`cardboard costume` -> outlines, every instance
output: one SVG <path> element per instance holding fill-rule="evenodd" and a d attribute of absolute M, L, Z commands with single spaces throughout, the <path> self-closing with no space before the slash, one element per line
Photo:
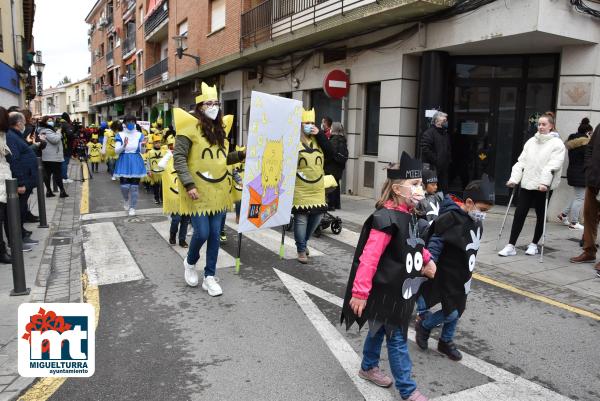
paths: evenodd
<path fill-rule="evenodd" d="M 116 135 L 112 130 L 108 129 L 106 129 L 104 133 L 105 141 L 106 141 L 105 158 L 108 160 L 115 159 L 119 158 L 115 151 L 115 135 Z"/>
<path fill-rule="evenodd" d="M 102 148 L 102 144 L 98 142 L 94 143 L 90 142 L 87 144 L 88 150 L 89 163 L 100 163 L 102 158 L 101 152 Z M 98 135 L 93 133 L 92 138 L 98 140 Z"/>
<path fill-rule="evenodd" d="M 416 222 L 416 216 L 392 209 L 382 208 L 374 212 L 367 220 L 362 229 L 355 253 L 346 291 L 341 318 L 341 322 L 346 324 L 346 330 L 355 322 L 361 327 L 369 320 L 372 331 L 376 326 L 385 325 L 387 331 L 400 327 L 406 336 L 419 289 L 427 279 L 421 275 L 421 271 L 424 266 L 423 255 L 424 241 L 418 237 Z M 356 316 L 350 307 L 349 303 L 352 296 L 352 291 L 361 256 L 372 229 L 384 232 L 391 236 L 391 241 L 384 251 L 379 260 L 366 306 L 361 317 Z M 420 162 L 407 155 L 403 154 L 400 170 L 388 170 L 388 178 L 396 179 L 411 178 L 420 178 Z"/>
<path fill-rule="evenodd" d="M 158 166 L 159 162 L 165 154 L 166 152 L 163 148 L 157 149 L 153 147 L 146 152 L 147 158 L 148 169 L 151 174 L 149 177 L 149 183 L 154 184 L 161 183 L 162 179 L 161 175 L 164 170 Z M 160 136 L 156 135 L 152 135 L 152 141 L 156 142 L 161 140 Z"/>
<path fill-rule="evenodd" d="M 193 178 L 195 186 L 199 194 L 198 200 L 192 200 L 179 179 L 178 185 L 180 208 L 179 213 L 186 215 L 208 215 L 225 211 L 231 203 L 230 190 L 231 185 L 228 179 L 227 158 L 228 144 L 225 140 L 224 146 L 210 144 L 203 134 L 196 118 L 190 114 L 179 108 L 174 108 L 173 114 L 178 137 L 185 137 L 190 140 L 191 145 L 187 160 L 188 168 Z"/>

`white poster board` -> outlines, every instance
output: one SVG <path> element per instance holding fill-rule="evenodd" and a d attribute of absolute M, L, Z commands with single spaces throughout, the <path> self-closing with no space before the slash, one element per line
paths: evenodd
<path fill-rule="evenodd" d="M 138 122 L 137 120 L 137 124 L 149 134 L 150 132 L 151 123 L 148 121 L 139 120 Z"/>
<path fill-rule="evenodd" d="M 300 135 L 300 128 L 303 108 L 300 101 L 253 91 L 251 97 L 251 102 L 242 197 L 240 220 L 238 228 L 239 233 L 289 224 L 293 201 Z"/>

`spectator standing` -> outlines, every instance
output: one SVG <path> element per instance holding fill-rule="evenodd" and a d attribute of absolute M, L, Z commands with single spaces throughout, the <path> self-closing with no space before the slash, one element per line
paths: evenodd
<path fill-rule="evenodd" d="M 576 133 L 570 135 L 565 143 L 565 145 L 568 151 L 569 161 L 567 172 L 567 178 L 569 186 L 573 187 L 574 195 L 567 206 L 558 217 L 559 221 L 569 226 L 570 229 L 576 229 L 583 230 L 584 227 L 579 223 L 580 212 L 583 205 L 585 194 L 585 150 L 590 140 L 593 129 L 589 122 L 589 118 L 584 118 L 581 122 L 579 127 Z"/>
<path fill-rule="evenodd" d="M 55 123 L 53 118 L 44 115 L 40 122 L 40 134 L 45 136 L 48 145 L 42 150 L 42 159 L 44 167 L 44 181 L 46 188 L 46 197 L 53 197 L 55 196 L 50 185 L 50 178 L 53 177 L 53 182 L 55 187 L 60 189 L 60 198 L 68 197 L 62 181 L 62 164 L 64 161 L 64 154 L 61 134 L 54 130 Z"/>
<path fill-rule="evenodd" d="M 451 145 L 449 135 L 447 131 L 448 125 L 447 114 L 441 111 L 437 111 L 433 116 L 432 121 L 432 125 L 423 133 L 421 141 L 421 153 L 423 163 L 429 164 L 429 169 L 435 170 L 437 174 L 439 190 L 445 193 L 448 191 L 448 171 L 451 160 Z"/>
<path fill-rule="evenodd" d="M 343 125 L 339 122 L 334 122 L 330 129 L 329 142 L 333 151 L 333 157 L 325 157 L 324 170 L 326 175 L 333 175 L 338 184 L 336 188 L 327 194 L 328 209 L 332 211 L 337 209 L 341 209 L 340 183 L 348 156 L 347 140 L 344 134 L 344 130 Z"/>
<path fill-rule="evenodd" d="M 7 233 L 6 237 L 8 242 L 7 209 L 7 195 L 6 191 L 5 180 L 12 178 L 11 170 L 7 158 L 10 154 L 10 150 L 6 143 L 6 134 L 8 130 L 8 112 L 2 107 L 0 107 L 0 263 L 5 264 L 11 264 L 11 257 L 7 251 L 7 245 L 3 238 L 3 230 Z"/>
<path fill-rule="evenodd" d="M 333 121 L 332 121 L 331 117 L 327 116 L 326 116 L 322 119 L 321 126 L 321 130 L 325 135 L 329 140 L 331 135 L 331 130 Z"/>
<path fill-rule="evenodd" d="M 72 122 L 71 124 L 70 116 L 65 111 L 61 116 L 62 121 L 60 127 L 62 137 L 63 145 L 63 151 L 64 157 L 61 171 L 62 175 L 63 183 L 71 183 L 74 181 L 68 178 L 68 165 L 73 153 L 73 142 L 77 137 Z"/>

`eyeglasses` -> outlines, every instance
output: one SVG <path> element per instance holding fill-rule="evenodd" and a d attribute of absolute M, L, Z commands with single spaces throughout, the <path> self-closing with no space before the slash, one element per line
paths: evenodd
<path fill-rule="evenodd" d="M 204 104 L 202 105 L 209 107 L 216 106 L 220 106 L 220 102 L 216 101 L 207 101 L 202 103 Z"/>

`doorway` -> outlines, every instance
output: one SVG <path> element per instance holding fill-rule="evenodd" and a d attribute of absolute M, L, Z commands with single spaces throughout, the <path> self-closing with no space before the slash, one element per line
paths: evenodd
<path fill-rule="evenodd" d="M 310 92 L 311 98 L 311 107 L 315 107 L 316 117 L 315 125 L 320 126 L 322 119 L 327 116 L 331 118 L 335 122 L 341 122 L 342 103 L 341 99 L 333 99 L 328 97 L 322 89 L 318 90 L 313 90 Z"/>

